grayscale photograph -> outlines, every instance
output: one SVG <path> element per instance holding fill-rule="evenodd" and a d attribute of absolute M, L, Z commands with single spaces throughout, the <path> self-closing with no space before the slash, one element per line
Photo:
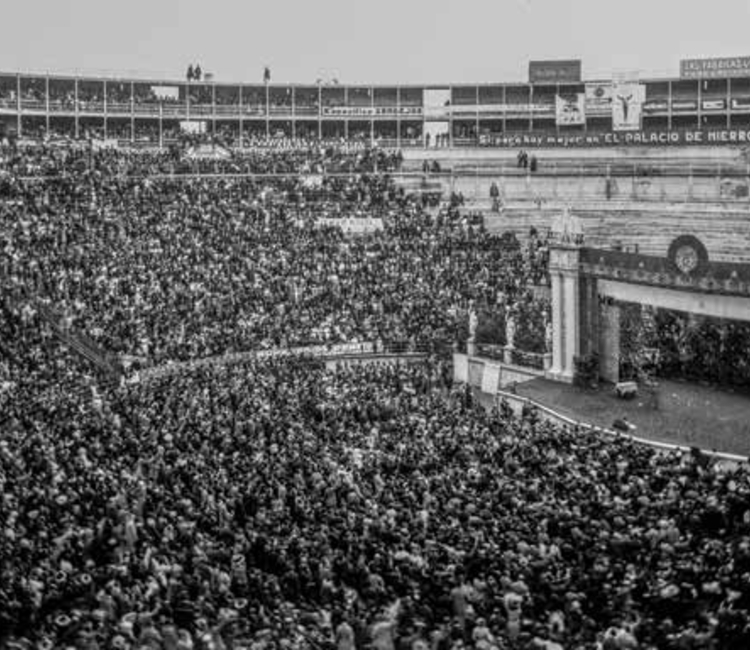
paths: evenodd
<path fill-rule="evenodd" d="M 0 50 L 0 650 L 750 650 L 750 6 L 747 0 L 664 2 L 641 0 L 316 0 L 129 0 L 2 0 Z"/>

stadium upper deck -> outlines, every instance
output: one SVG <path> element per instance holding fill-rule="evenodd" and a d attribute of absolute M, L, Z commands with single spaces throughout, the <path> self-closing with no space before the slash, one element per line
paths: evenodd
<path fill-rule="evenodd" d="M 445 146 L 544 147 L 638 145 L 750 144 L 750 77 L 672 78 L 626 81 L 603 80 L 471 85 L 409 86 L 241 84 L 202 82 L 117 79 L 0 73 L 0 124 L 5 131 L 36 138 L 47 133 L 78 137 L 92 137 L 164 144 L 185 130 L 227 137 L 236 142 L 243 138 L 270 136 L 364 139 L 398 147 Z"/>

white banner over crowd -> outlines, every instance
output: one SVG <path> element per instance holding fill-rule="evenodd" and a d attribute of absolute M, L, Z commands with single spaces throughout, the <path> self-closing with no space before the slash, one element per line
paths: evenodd
<path fill-rule="evenodd" d="M 331 217 L 316 218 L 315 225 L 319 227 L 324 226 L 329 226 L 340 227 L 344 233 L 361 235 L 383 230 L 383 222 L 381 218 L 361 217 L 345 217 L 341 218 Z"/>
<path fill-rule="evenodd" d="M 379 351 L 379 346 L 374 342 L 354 342 L 328 345 L 318 345 L 288 348 L 276 348 L 224 355 L 191 361 L 167 364 L 133 373 L 128 381 L 132 383 L 136 383 L 186 371 L 201 367 L 214 365 L 225 366 L 255 360 L 263 360 L 288 357 L 329 358 L 345 357 L 351 355 L 365 355 L 374 354 Z"/>

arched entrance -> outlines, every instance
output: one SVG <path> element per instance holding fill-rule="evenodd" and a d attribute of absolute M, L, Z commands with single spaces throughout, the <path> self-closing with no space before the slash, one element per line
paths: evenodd
<path fill-rule="evenodd" d="M 576 358 L 598 354 L 600 378 L 612 382 L 619 382 L 620 340 L 620 304 L 634 303 L 717 318 L 750 321 L 750 264 L 711 262 L 702 243 L 693 236 L 683 235 L 674 239 L 665 258 L 616 251 L 585 248 L 581 237 L 572 237 L 564 232 L 555 237 L 550 248 L 550 271 L 552 283 L 553 360 L 547 378 L 568 383 L 573 382 L 576 372 Z"/>

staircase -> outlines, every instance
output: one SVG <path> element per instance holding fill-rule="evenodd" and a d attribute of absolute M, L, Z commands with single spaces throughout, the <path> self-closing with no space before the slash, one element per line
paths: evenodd
<path fill-rule="evenodd" d="M 4 288 L 2 298 L 10 307 L 19 312 L 27 305 L 31 306 L 45 323 L 49 325 L 56 338 L 68 348 L 94 365 L 103 375 L 100 384 L 105 383 L 119 382 L 122 372 L 121 364 L 115 357 L 104 350 L 84 333 L 65 326 L 64 318 L 36 296 L 29 292 L 25 287 L 17 286 L 11 288 Z"/>
<path fill-rule="evenodd" d="M 401 176 L 394 176 L 394 180 L 397 187 L 403 188 L 406 194 L 422 194 L 426 193 L 433 194 L 444 194 L 449 184 L 444 182 L 446 180 L 445 176 L 438 176 L 426 174 L 422 175 L 420 170 L 420 174 L 412 174 Z"/>
<path fill-rule="evenodd" d="M 122 369 L 116 358 L 105 351 L 84 333 L 65 326 L 63 317 L 41 301 L 32 299 L 31 302 L 41 317 L 51 328 L 59 340 L 72 350 L 87 360 L 100 370 L 108 379 L 117 380 L 122 373 Z"/>

